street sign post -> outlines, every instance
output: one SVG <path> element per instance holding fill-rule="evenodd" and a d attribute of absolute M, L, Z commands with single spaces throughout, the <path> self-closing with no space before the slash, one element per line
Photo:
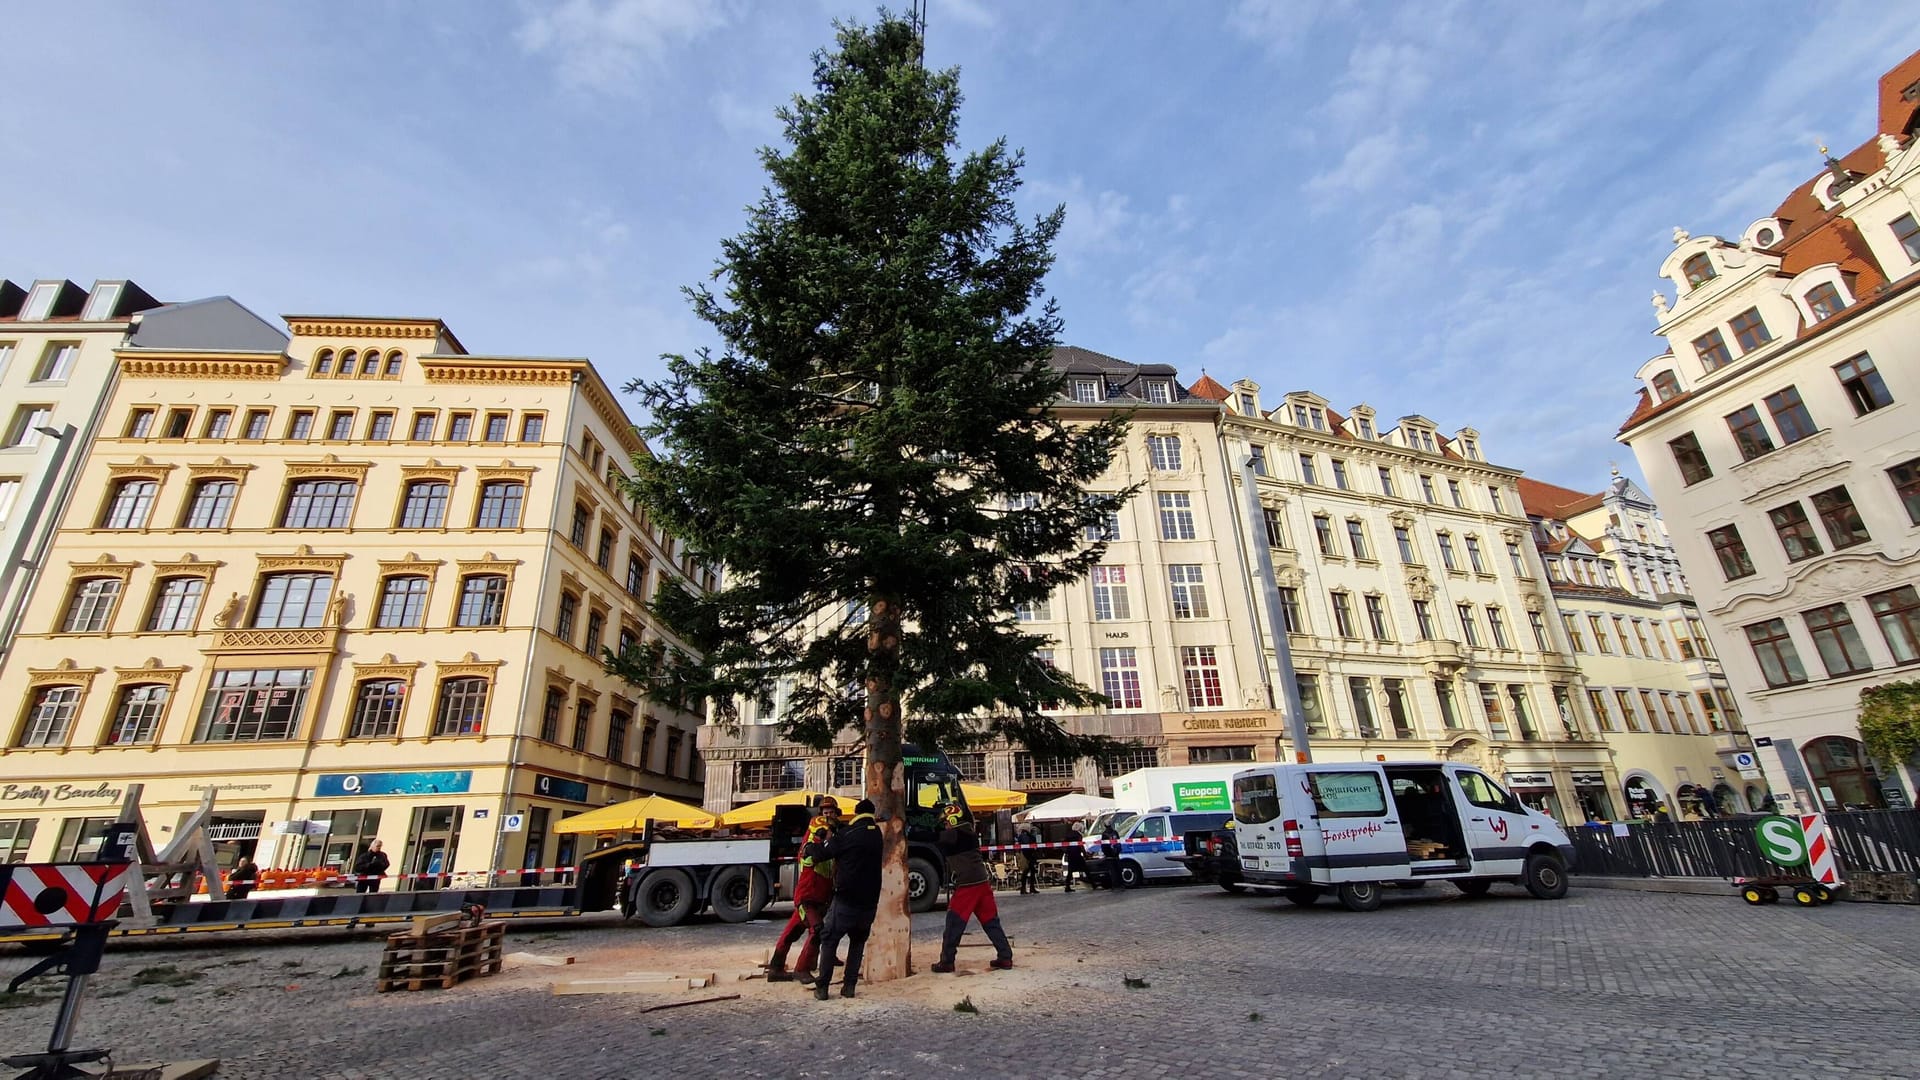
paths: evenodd
<path fill-rule="evenodd" d="M 1799 822 L 1786 816 L 1770 815 L 1760 819 L 1756 824 L 1756 837 L 1760 853 L 1770 861 L 1785 868 L 1793 868 L 1806 865 L 1808 861 L 1808 847 L 1805 834 Z"/>

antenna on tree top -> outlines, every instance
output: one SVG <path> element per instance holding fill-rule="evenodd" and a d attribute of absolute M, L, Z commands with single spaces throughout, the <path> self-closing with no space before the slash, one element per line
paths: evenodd
<path fill-rule="evenodd" d="M 912 0 L 911 10 L 909 16 L 909 21 L 915 32 L 918 42 L 918 61 L 924 68 L 924 61 L 928 0 Z"/>

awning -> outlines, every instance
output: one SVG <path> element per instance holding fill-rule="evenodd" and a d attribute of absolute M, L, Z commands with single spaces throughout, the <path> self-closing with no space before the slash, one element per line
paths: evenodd
<path fill-rule="evenodd" d="M 1017 815 L 1017 819 L 1023 822 L 1052 821 L 1071 821 L 1118 807 L 1116 800 L 1099 796 L 1077 793 L 1073 793 L 1037 805 Z"/>
<path fill-rule="evenodd" d="M 715 816 L 699 808 L 657 795 L 650 795 L 564 819 L 554 826 L 553 832 L 562 834 L 635 832 L 644 829 L 647 820 L 694 829 L 706 829 L 715 827 L 717 820 Z"/>
<path fill-rule="evenodd" d="M 821 797 L 824 793 L 807 790 L 793 790 L 739 807 L 720 815 L 718 819 L 720 825 L 736 827 L 763 827 L 771 825 L 777 806 L 806 806 Z M 851 802 L 841 799 L 841 808 L 844 816 L 850 818 Z"/>
<path fill-rule="evenodd" d="M 1029 796 L 1024 792 L 967 783 L 963 783 L 961 787 L 970 810 L 976 814 L 989 813 L 1025 806 Z"/>

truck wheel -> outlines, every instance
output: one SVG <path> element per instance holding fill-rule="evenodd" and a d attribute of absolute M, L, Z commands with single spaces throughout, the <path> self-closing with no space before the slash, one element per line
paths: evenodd
<path fill-rule="evenodd" d="M 1307 907 L 1315 904 L 1322 894 L 1319 889 L 1309 886 L 1302 887 L 1298 886 L 1285 889 L 1282 893 L 1288 901 L 1297 906 Z"/>
<path fill-rule="evenodd" d="M 757 879 L 759 874 L 752 866 L 736 865 L 723 868 L 712 879 L 709 892 L 709 903 L 716 916 L 724 922 L 733 923 L 745 922 L 757 915 L 759 906 L 764 906 L 764 890 Z"/>
<path fill-rule="evenodd" d="M 1493 882 L 1483 879 L 1461 879 L 1454 882 L 1455 887 L 1464 895 L 1471 898 L 1479 898 L 1487 896 Z"/>
<path fill-rule="evenodd" d="M 908 858 L 907 871 L 908 875 L 907 886 L 909 910 L 913 913 L 923 913 L 933 909 L 939 897 L 941 880 L 939 872 L 930 861 L 917 856 Z"/>
<path fill-rule="evenodd" d="M 1564 897 L 1568 889 L 1568 881 L 1564 866 L 1558 857 L 1540 853 L 1528 855 L 1523 868 L 1523 883 L 1529 893 L 1537 899 L 1556 900 Z"/>
<path fill-rule="evenodd" d="M 1121 865 L 1120 878 L 1122 886 L 1126 888 L 1136 888 L 1141 886 L 1145 880 L 1143 871 L 1139 864 L 1132 860 L 1124 860 Z"/>
<path fill-rule="evenodd" d="M 1350 911 L 1359 912 L 1370 912 L 1380 907 L 1383 899 L 1380 884 L 1373 882 L 1347 882 L 1338 886 L 1337 895 L 1340 903 Z"/>
<path fill-rule="evenodd" d="M 669 927 L 682 922 L 692 911 L 695 900 L 693 882 L 687 873 L 678 869 L 660 869 L 649 872 L 641 880 L 637 889 L 636 906 L 637 915 L 647 925 L 655 927 Z"/>

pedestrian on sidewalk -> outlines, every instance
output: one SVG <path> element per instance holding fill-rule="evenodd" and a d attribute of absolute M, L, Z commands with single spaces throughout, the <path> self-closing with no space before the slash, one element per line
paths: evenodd
<path fill-rule="evenodd" d="M 1123 883 L 1121 864 L 1121 843 L 1119 835 L 1113 824 L 1109 822 L 1104 828 L 1101 835 L 1103 856 L 1107 879 L 1107 887 L 1117 893 L 1122 887 Z"/>
<path fill-rule="evenodd" d="M 862 799 L 854 806 L 855 817 L 826 843 L 807 845 L 814 857 L 833 860 L 833 897 L 822 925 L 818 959 L 819 967 L 813 991 L 817 1000 L 828 999 L 841 938 L 848 939 L 848 952 L 840 995 L 844 998 L 854 997 L 865 949 L 877 911 L 881 887 L 882 837 L 874 817 L 875 808 L 871 800 Z"/>
<path fill-rule="evenodd" d="M 1037 894 L 1040 853 L 1037 847 L 1041 839 L 1031 824 L 1022 826 L 1015 836 L 1015 840 L 1022 848 L 1017 852 L 1019 860 L 1019 884 L 1021 894 Z"/>
<path fill-rule="evenodd" d="M 256 885 L 259 875 L 258 867 L 249 856 L 241 855 L 229 872 L 225 888 L 227 898 L 234 900 L 245 899 Z"/>
<path fill-rule="evenodd" d="M 777 942 L 765 976 L 768 982 L 790 981 L 796 976 L 787 969 L 787 957 L 793 942 L 805 936 L 797 964 L 802 983 L 812 983 L 822 923 L 833 892 L 833 867 L 830 858 L 808 854 L 809 849 L 822 846 L 831 839 L 841 820 L 836 799 L 824 797 L 808 827 L 803 841 L 793 896 L 793 911 Z"/>
<path fill-rule="evenodd" d="M 353 862 L 352 869 L 356 878 L 355 893 L 374 893 L 379 891 L 384 876 L 390 865 L 390 859 L 382 849 L 382 841 L 374 838 Z"/>
<path fill-rule="evenodd" d="M 999 918 L 991 880 L 981 856 L 975 828 L 960 806 L 949 804 L 942 808 L 942 830 L 936 840 L 945 858 L 953 890 L 949 899 L 943 934 L 941 957 L 930 969 L 937 974 L 954 972 L 957 949 L 970 919 L 978 918 L 984 932 L 998 953 L 988 966 L 1001 970 L 1013 968 L 1012 950 Z"/>
<path fill-rule="evenodd" d="M 1074 876 L 1077 871 L 1083 882 L 1088 882 L 1088 866 L 1084 845 L 1084 835 L 1075 827 L 1070 826 L 1067 838 L 1068 846 L 1065 850 L 1063 864 L 1065 880 L 1065 892 L 1072 892 Z"/>

